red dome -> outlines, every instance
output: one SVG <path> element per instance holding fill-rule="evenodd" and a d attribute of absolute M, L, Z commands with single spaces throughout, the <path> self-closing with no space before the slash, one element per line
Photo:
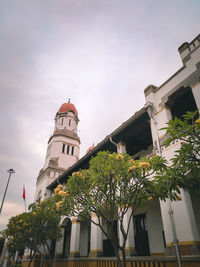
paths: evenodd
<path fill-rule="evenodd" d="M 70 111 L 72 111 L 78 119 L 78 113 L 75 107 L 71 102 L 70 104 L 70 99 L 68 103 L 63 103 L 58 111 L 58 113 L 64 113 Z"/>
<path fill-rule="evenodd" d="M 94 144 L 89 148 L 88 149 L 86 152 L 86 155 L 88 153 L 95 147 Z"/>

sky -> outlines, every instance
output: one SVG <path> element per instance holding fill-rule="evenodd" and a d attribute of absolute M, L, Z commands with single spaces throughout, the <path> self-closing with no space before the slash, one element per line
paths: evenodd
<path fill-rule="evenodd" d="M 92 144 L 97 144 L 130 117 L 145 105 L 144 90 L 149 84 L 160 85 L 183 65 L 178 52 L 178 47 L 184 42 L 191 42 L 200 32 L 200 1 L 196 0 L 136 0 L 43 0 L 1 0 L 0 5 L 0 201 L 1 203 L 8 178 L 7 170 L 13 168 L 16 173 L 12 175 L 0 219 L 0 230 L 5 228 L 9 218 L 24 211 L 24 204 L 22 196 L 23 184 L 25 184 L 26 191 L 27 205 L 33 202 L 37 176 L 44 163 L 48 139 L 53 132 L 55 115 L 62 104 L 70 98 L 79 113 L 79 129 L 78 134 L 81 140 L 81 158 Z"/>

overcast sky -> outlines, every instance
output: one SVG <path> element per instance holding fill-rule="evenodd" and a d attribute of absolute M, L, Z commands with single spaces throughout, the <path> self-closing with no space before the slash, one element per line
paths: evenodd
<path fill-rule="evenodd" d="M 150 84 L 160 85 L 183 65 L 177 50 L 182 43 L 194 39 L 200 32 L 200 0 L 139 0 L 60 0 L 1 0 L 0 5 L 0 200 L 1 202 L 8 177 L 7 169 L 13 168 L 16 172 L 11 179 L 0 219 L 0 229 L 5 228 L 8 218 L 24 210 L 22 195 L 23 184 L 25 184 L 28 205 L 32 202 L 34 197 L 36 180 L 39 170 L 43 167 L 48 138 L 52 134 L 54 125 L 54 117 L 60 106 L 70 98 L 72 103 L 76 106 L 79 114 L 79 135 L 81 139 L 81 157 L 92 144 L 96 144 L 118 127 L 144 105 L 144 89 Z"/>

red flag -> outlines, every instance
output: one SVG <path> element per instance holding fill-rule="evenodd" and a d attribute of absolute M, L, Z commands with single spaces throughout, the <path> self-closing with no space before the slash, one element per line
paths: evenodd
<path fill-rule="evenodd" d="M 25 186 L 23 186 L 23 196 L 24 202 L 26 198 L 25 193 Z"/>

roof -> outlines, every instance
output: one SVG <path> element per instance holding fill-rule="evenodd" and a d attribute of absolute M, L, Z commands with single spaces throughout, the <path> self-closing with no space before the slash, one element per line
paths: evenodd
<path fill-rule="evenodd" d="M 68 112 L 70 111 L 74 113 L 77 118 L 78 118 L 78 113 L 74 105 L 75 104 L 70 103 L 70 99 L 69 98 L 68 103 L 63 103 L 58 111 L 58 113 L 63 113 Z"/>
<path fill-rule="evenodd" d="M 110 138 L 116 143 L 120 142 L 128 143 L 131 139 L 131 144 L 127 148 L 127 152 L 131 151 L 136 152 L 134 149 L 141 150 L 141 147 L 147 146 L 151 144 L 152 140 L 150 127 L 149 122 L 149 116 L 145 108 L 143 108 L 138 111 L 130 118 L 110 134 L 107 136 L 91 150 L 74 164 L 70 167 L 61 175 L 49 185 L 47 188 L 52 190 L 56 187 L 58 183 L 62 183 L 66 182 L 68 177 L 74 172 L 78 171 L 79 169 L 83 169 L 88 168 L 90 159 L 96 155 L 100 151 L 105 151 L 116 152 L 117 150 L 115 145 L 111 142 Z M 143 134 L 141 134 L 141 129 Z"/>

